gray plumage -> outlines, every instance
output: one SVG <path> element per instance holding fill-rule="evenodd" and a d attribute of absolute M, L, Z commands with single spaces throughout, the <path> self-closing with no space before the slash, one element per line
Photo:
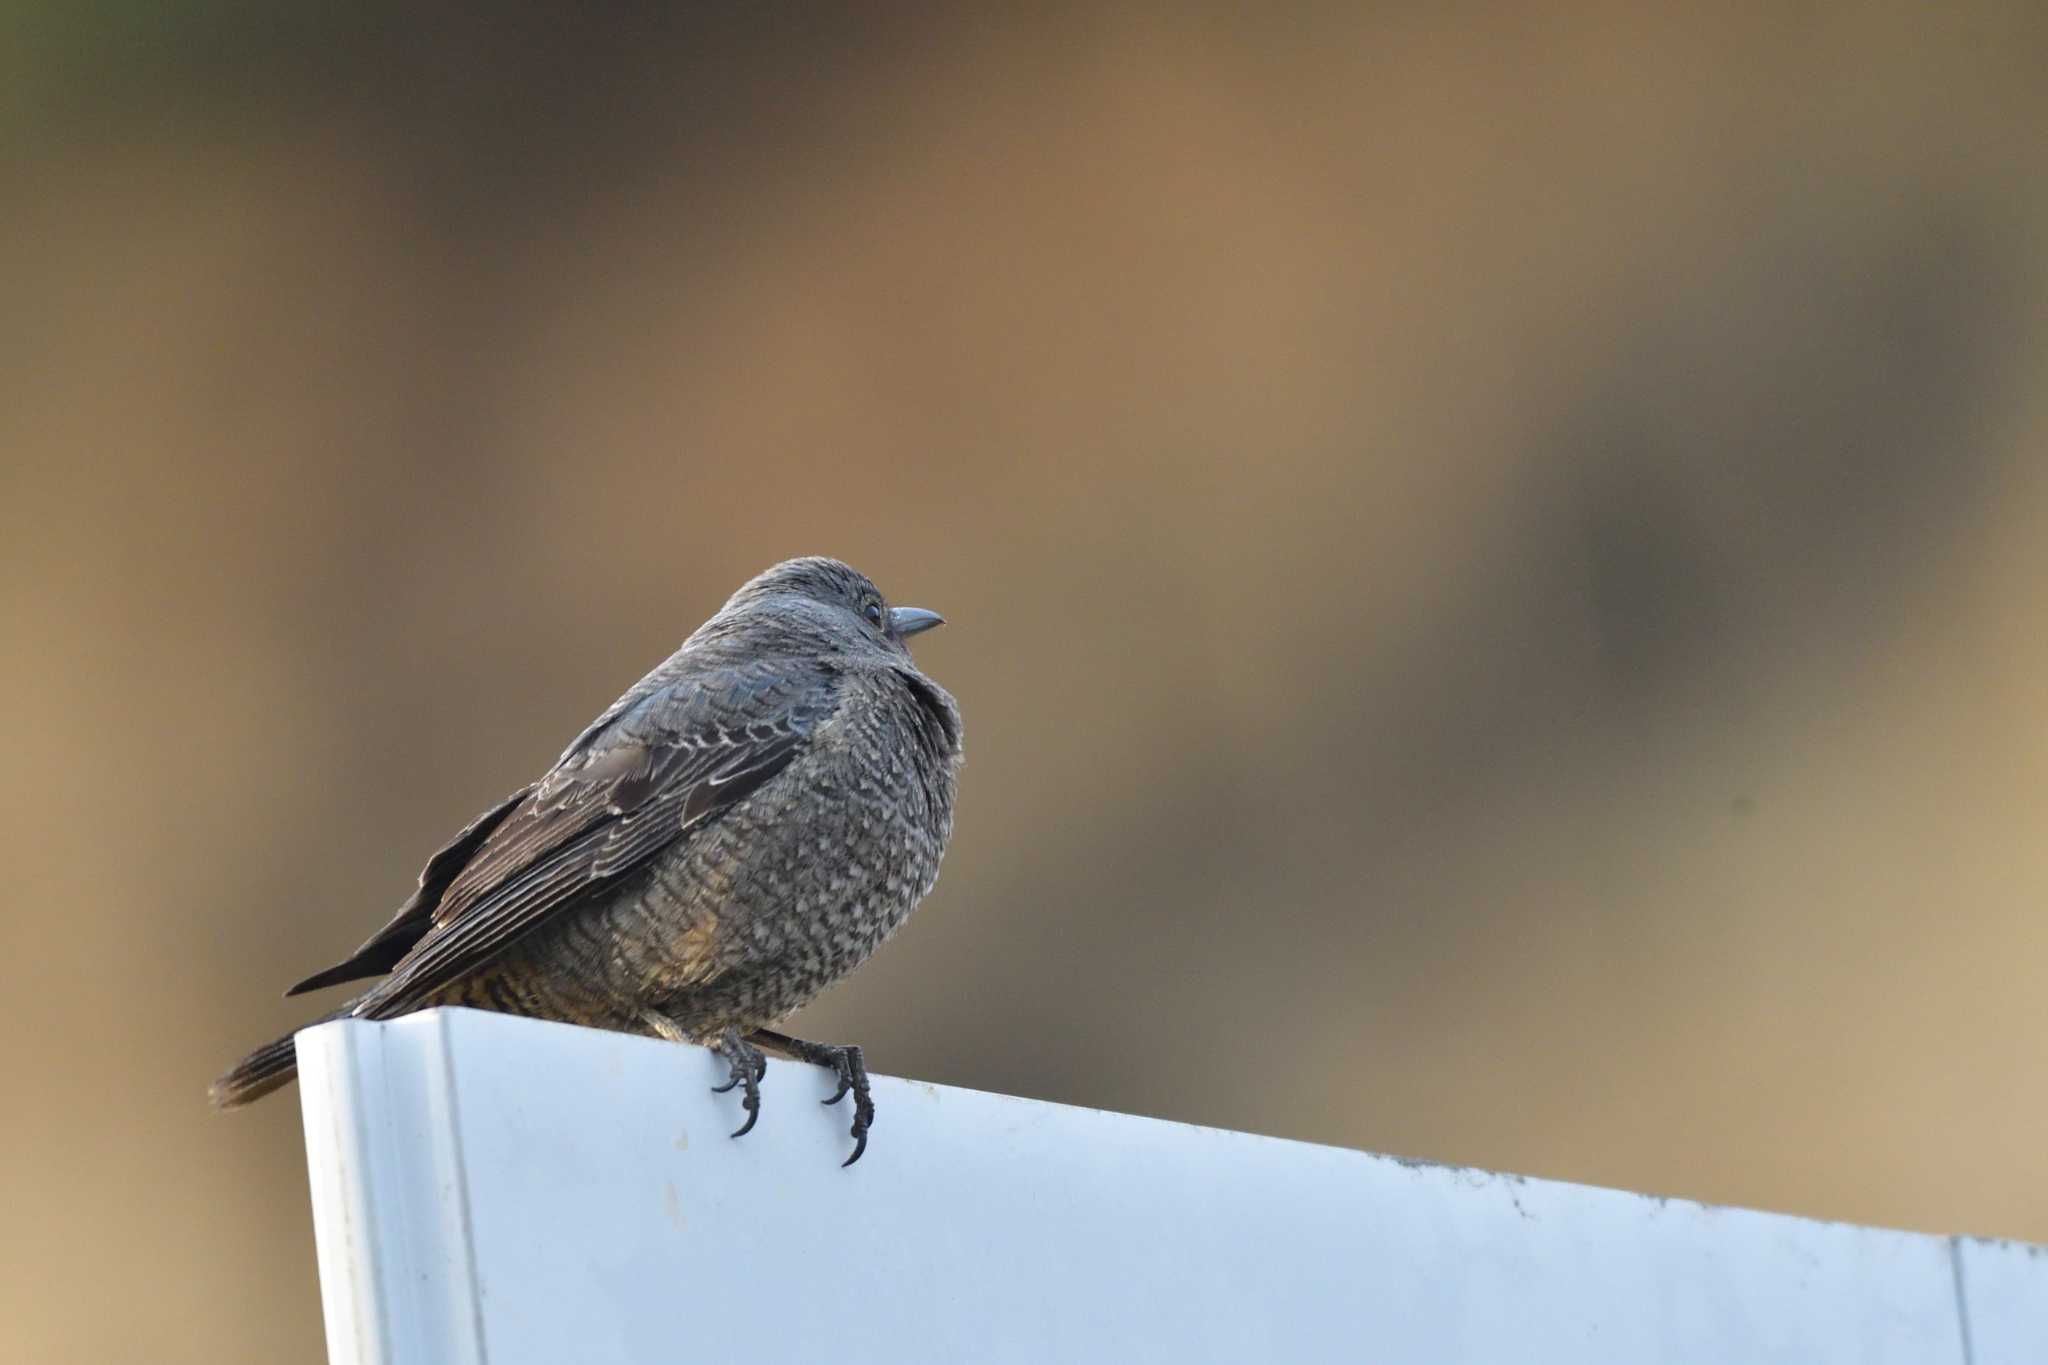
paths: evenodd
<path fill-rule="evenodd" d="M 939 621 L 919 609 L 890 609 L 868 579 L 834 559 L 789 560 L 760 575 L 576 738 L 548 773 L 477 819 L 425 866 L 417 893 L 347 961 L 307 979 L 289 993 L 382 974 L 384 978 L 332 1016 L 382 1019 L 449 1003 L 715 1044 L 745 1089 L 749 1128 L 758 1106 L 759 1043 L 835 1069 L 856 1099 L 856 1158 L 871 1114 L 859 1050 L 806 1043 L 766 1030 L 868 958 L 933 886 L 951 829 L 962 726 L 953 698 L 912 664 L 905 638 Z M 243 1104 L 292 1079 L 294 1065 L 288 1036 L 255 1053 L 212 1087 L 216 1105 Z"/>

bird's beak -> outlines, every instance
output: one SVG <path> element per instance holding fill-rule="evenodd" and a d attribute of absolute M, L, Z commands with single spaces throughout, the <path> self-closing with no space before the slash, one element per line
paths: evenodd
<path fill-rule="evenodd" d="M 943 624 L 945 619 L 936 612 L 912 607 L 897 607 L 891 609 L 891 621 L 894 632 L 900 637 L 908 637 Z"/>

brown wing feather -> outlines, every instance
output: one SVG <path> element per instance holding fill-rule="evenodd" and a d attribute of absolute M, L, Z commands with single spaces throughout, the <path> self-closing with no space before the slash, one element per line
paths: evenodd
<path fill-rule="evenodd" d="M 359 1015 L 382 1018 L 412 1008 L 440 988 L 482 965 L 545 919 L 583 901 L 756 789 L 788 764 L 836 702 L 836 678 L 821 667 L 774 659 L 679 678 L 617 713 L 605 732 L 585 736 L 494 830 L 449 884 L 432 913 L 432 925 L 381 984 L 355 1007 Z"/>
<path fill-rule="evenodd" d="M 431 927 L 433 914 L 451 883 L 503 820 L 531 793 L 532 785 L 519 790 L 471 822 L 450 843 L 432 856 L 421 873 L 415 893 L 400 907 L 391 920 L 344 961 L 298 982 L 285 992 L 287 997 L 333 985 L 388 973 Z"/>

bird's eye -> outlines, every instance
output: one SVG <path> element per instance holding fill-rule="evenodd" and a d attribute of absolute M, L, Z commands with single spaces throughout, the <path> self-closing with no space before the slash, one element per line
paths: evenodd
<path fill-rule="evenodd" d="M 883 613 L 881 605 L 877 602 L 870 601 L 864 609 L 864 615 L 873 625 L 880 626 L 882 622 Z"/>

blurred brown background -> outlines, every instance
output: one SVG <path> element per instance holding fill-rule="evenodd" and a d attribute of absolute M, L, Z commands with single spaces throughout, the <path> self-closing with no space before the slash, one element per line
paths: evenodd
<path fill-rule="evenodd" d="M 792 553 L 834 552 L 954 622 L 918 652 L 965 706 L 970 757 L 956 842 L 938 892 L 892 947 L 802 1020 L 897 1074 L 1522 1172 L 1876 1223 L 2048 1239 L 2048 913 L 2048 460 L 2048 10 L 2033 4 L 1646 17 L 1623 5 L 1534 17 L 1512 7 L 890 13 L 664 10 L 608 26 L 478 8 L 387 28 L 356 5 L 71 6 L 13 5 L 1 58 L 0 553 L 9 749 L 0 1332 L 27 1361 L 317 1359 L 321 1333 L 295 1095 L 222 1119 L 202 1099 L 217 1069 L 311 1011 L 277 992 L 381 923 L 442 837 L 543 766 L 584 722 L 760 567 Z"/>

